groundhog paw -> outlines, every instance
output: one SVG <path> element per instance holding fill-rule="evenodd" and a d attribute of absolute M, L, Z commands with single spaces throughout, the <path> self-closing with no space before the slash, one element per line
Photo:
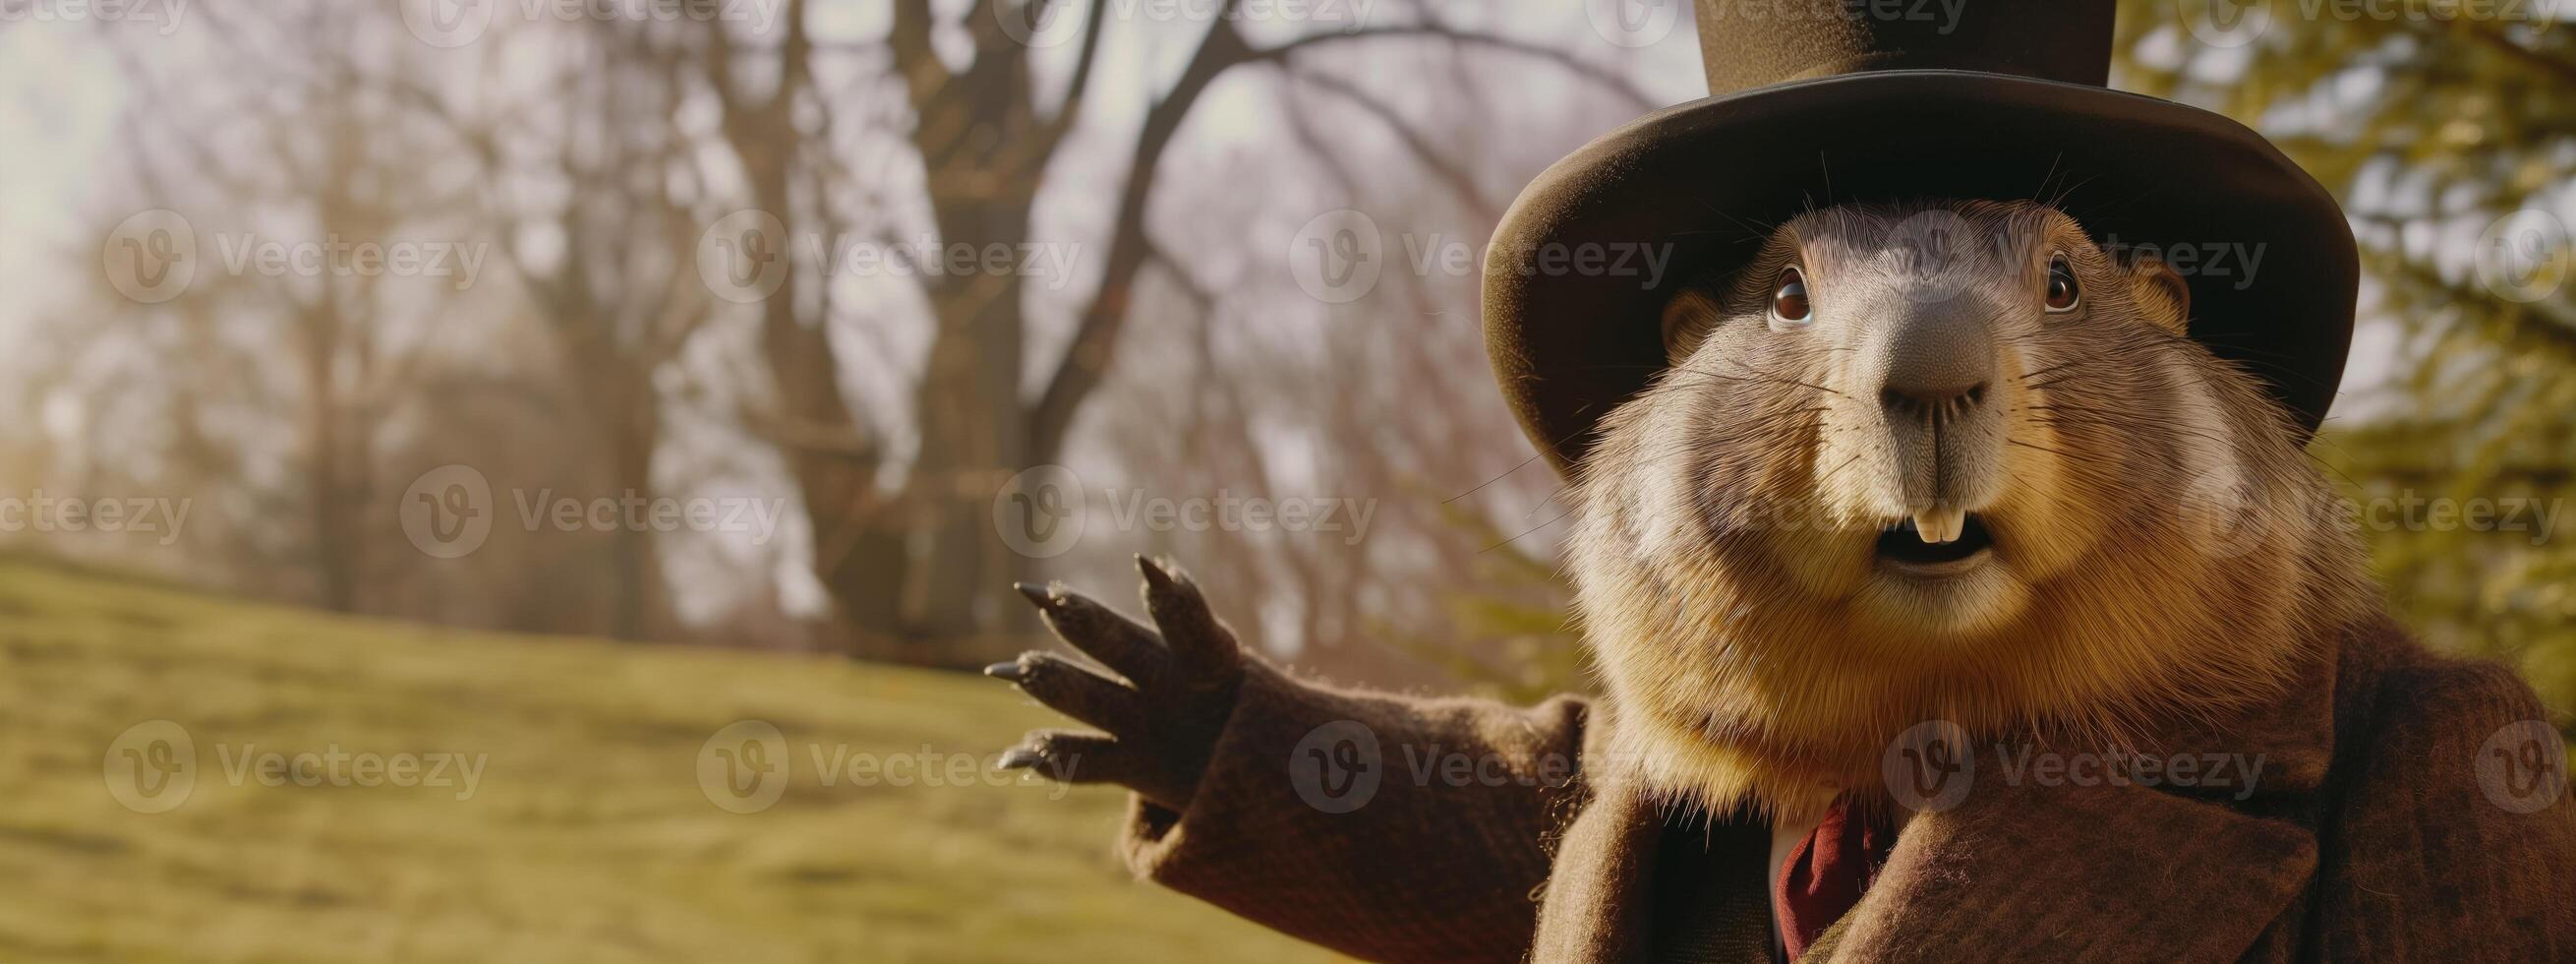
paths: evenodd
<path fill-rule="evenodd" d="M 1128 787 L 1155 804 L 1177 811 L 1186 808 L 1230 711 L 1243 668 L 1240 644 L 1187 575 L 1139 555 L 1143 601 L 1155 628 L 1149 628 L 1059 584 L 1016 586 L 1039 610 L 1055 635 L 1108 669 L 1106 674 L 1068 657 L 1037 651 L 985 668 L 985 674 L 1011 682 L 1041 703 L 1106 733 L 1041 730 L 1030 734 L 998 760 L 1003 769 L 1024 769 L 1065 783 L 1111 783 Z"/>

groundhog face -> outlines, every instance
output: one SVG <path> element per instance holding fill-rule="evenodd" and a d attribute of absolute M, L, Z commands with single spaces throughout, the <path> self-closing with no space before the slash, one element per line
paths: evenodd
<path fill-rule="evenodd" d="M 1973 202 L 1813 211 L 1778 228 L 1749 268 L 1675 296 L 1663 318 L 1671 368 L 1647 391 L 1612 414 L 1582 469 L 1572 562 L 1591 639 L 1609 682 L 1672 743 L 1763 761 L 1833 785 L 1903 727 L 1932 718 L 1972 725 L 2055 720 L 2110 733 L 2157 703 L 2241 697 L 2264 689 L 2275 654 L 2227 639 L 2264 635 L 2286 611 L 2305 540 L 2285 507 L 2312 484 L 2285 416 L 2255 383 L 2185 336 L 2187 287 L 2153 258 L 2105 248 L 2066 214 L 2040 204 Z M 1637 748 L 1669 768 L 1676 752 Z"/>

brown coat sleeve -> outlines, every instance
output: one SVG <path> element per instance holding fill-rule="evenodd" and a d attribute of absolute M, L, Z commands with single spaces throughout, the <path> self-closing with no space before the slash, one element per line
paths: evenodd
<path fill-rule="evenodd" d="M 2526 723 L 2547 718 L 2530 689 L 2501 666 L 2429 660 L 2389 670 L 2377 695 L 2377 725 L 2364 744 L 2359 780 L 2347 791 L 2324 873 L 2318 927 L 2323 959 L 2339 961 L 2576 961 L 2576 801 L 2567 790 L 2565 760 L 2556 732 Z"/>
<path fill-rule="evenodd" d="M 1491 701 L 1412 698 L 1330 689 L 1251 664 L 1211 763 L 1184 813 L 1135 800 L 1121 846 L 1136 873 L 1288 934 L 1358 957 L 1386 962 L 1510 962 L 1520 960 L 1533 939 L 1536 894 L 1549 873 L 1548 835 L 1572 813 L 1574 792 L 1569 787 L 1585 730 L 1587 704 L 1568 696 L 1523 709 Z"/>

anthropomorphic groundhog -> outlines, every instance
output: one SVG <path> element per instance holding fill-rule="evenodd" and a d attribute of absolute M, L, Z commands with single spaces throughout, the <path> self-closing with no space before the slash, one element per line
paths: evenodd
<path fill-rule="evenodd" d="M 1004 765 L 1136 791 L 1122 850 L 1140 875 L 1349 955 L 1384 961 L 2576 961 L 2576 815 L 2560 741 L 2531 693 L 2504 668 L 2432 657 L 2391 622 L 2302 445 L 2323 414 L 2350 335 L 2351 238 L 2330 198 L 2249 131 L 2187 108 L 2100 90 L 2107 4 L 1975 4 L 1944 31 L 1826 0 L 1757 23 L 1708 0 L 1699 19 L 1718 97 L 1658 114 L 1585 148 L 1540 178 L 1498 230 L 1485 311 L 1498 374 L 1534 439 L 1573 483 L 1568 563 L 1604 695 L 1527 707 L 1358 692 L 1299 681 L 1249 655 L 1184 575 L 1140 559 L 1152 630 L 1062 587 L 1022 587 L 1055 631 L 1117 677 L 1041 652 L 988 670 L 1106 734 L 1036 733 Z M 1695 270 L 1671 287 L 1535 269 L 1514 254 L 1625 240 L 1673 244 Z M 2270 252 L 2222 274 L 2188 244 Z"/>

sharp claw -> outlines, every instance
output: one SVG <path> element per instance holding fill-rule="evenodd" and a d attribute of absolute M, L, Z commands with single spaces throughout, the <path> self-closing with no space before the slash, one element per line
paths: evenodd
<path fill-rule="evenodd" d="M 1027 668 L 1020 662 L 1016 660 L 995 663 L 982 668 L 983 675 L 1016 683 L 1025 680 L 1028 674 Z"/>
<path fill-rule="evenodd" d="M 1063 602 L 1061 595 L 1051 587 L 1027 582 L 1018 582 L 1013 585 L 1014 590 L 1043 611 L 1055 611 Z"/>
<path fill-rule="evenodd" d="M 1007 770 L 1032 768 L 1044 761 L 1036 751 L 1025 748 L 1014 748 L 1003 753 L 996 762 L 996 769 Z"/>
<path fill-rule="evenodd" d="M 1158 591 L 1167 591 L 1173 587 L 1174 579 L 1162 565 L 1142 553 L 1135 556 L 1137 566 L 1141 574 L 1151 587 Z"/>

